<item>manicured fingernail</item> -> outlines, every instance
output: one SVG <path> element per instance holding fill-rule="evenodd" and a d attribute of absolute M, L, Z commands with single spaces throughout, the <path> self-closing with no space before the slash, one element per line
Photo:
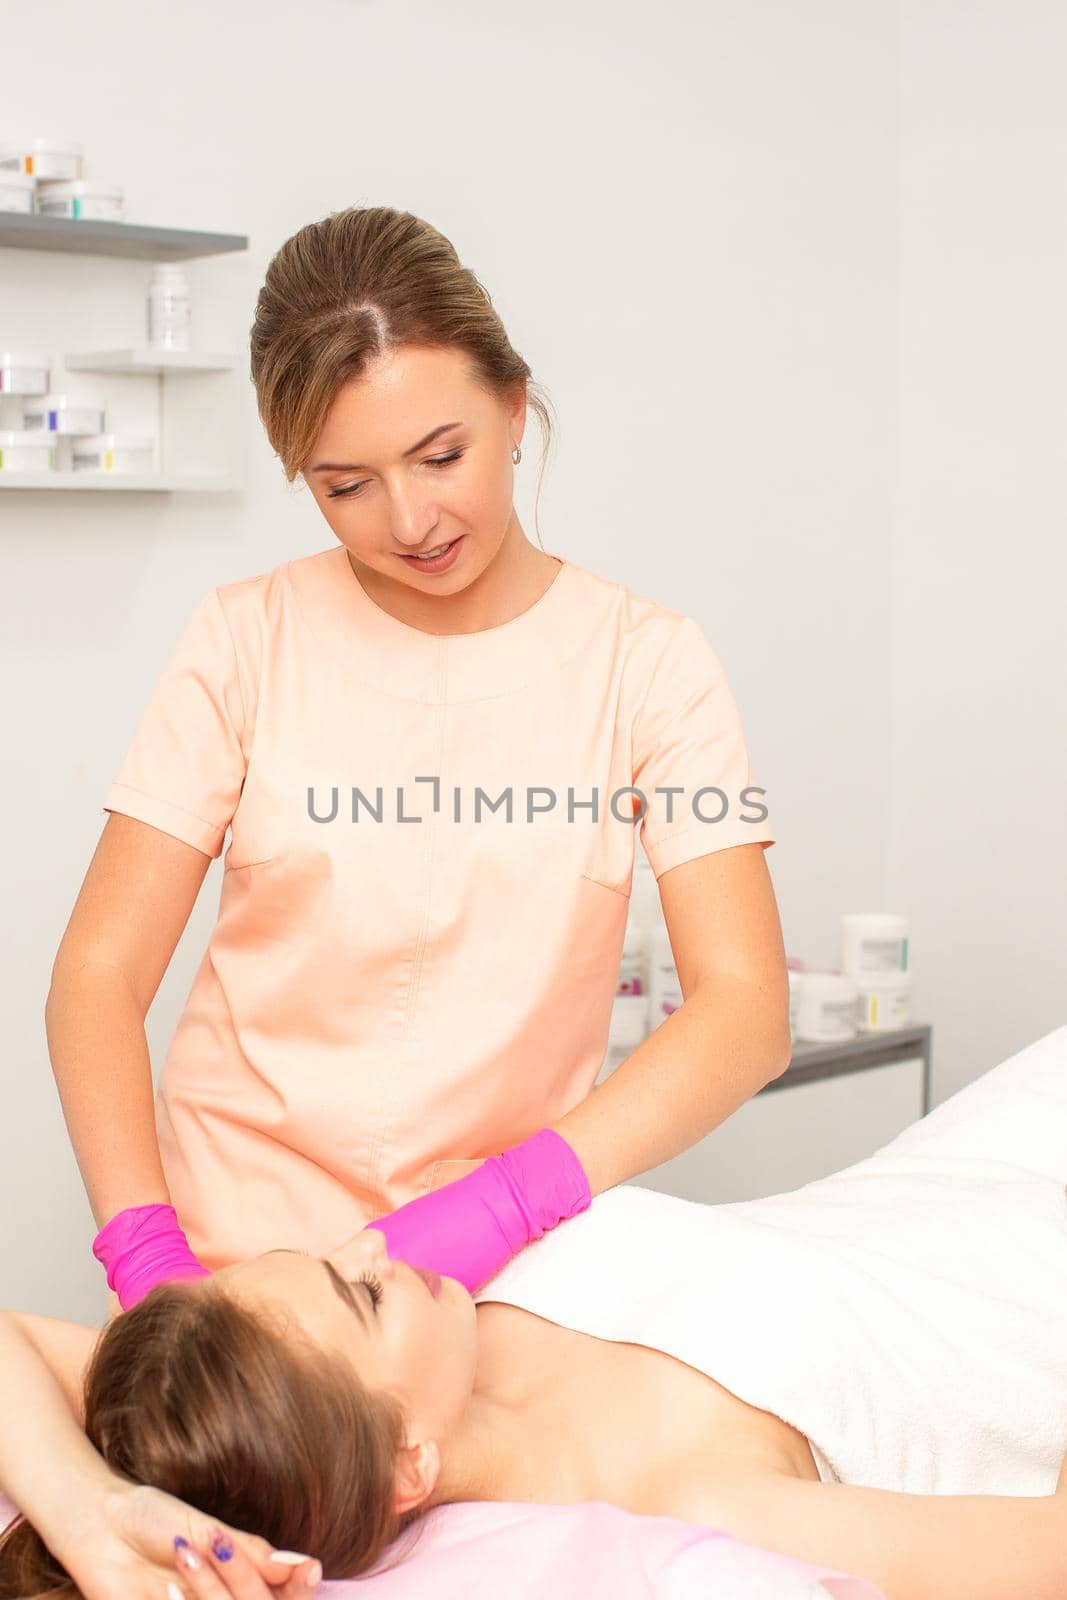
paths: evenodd
<path fill-rule="evenodd" d="M 168 1600 L 185 1600 L 183 1592 L 180 1586 L 171 1580 L 167 1584 L 167 1592 Z"/>
<path fill-rule="evenodd" d="M 176 1554 L 176 1560 L 179 1566 L 192 1571 L 199 1571 L 203 1564 L 202 1559 L 188 1546 L 188 1542 L 183 1540 Z"/>
<path fill-rule="evenodd" d="M 321 1581 L 322 1575 L 322 1568 L 320 1563 L 316 1561 L 307 1573 L 306 1580 L 308 1587 L 314 1587 Z"/>
<path fill-rule="evenodd" d="M 216 1531 L 211 1538 L 210 1547 L 216 1558 L 221 1562 L 227 1562 L 232 1559 L 234 1552 L 232 1542 L 222 1531 Z"/>
<path fill-rule="evenodd" d="M 271 1559 L 287 1565 L 295 1566 L 309 1559 L 307 1555 L 286 1550 L 273 1552 Z"/>

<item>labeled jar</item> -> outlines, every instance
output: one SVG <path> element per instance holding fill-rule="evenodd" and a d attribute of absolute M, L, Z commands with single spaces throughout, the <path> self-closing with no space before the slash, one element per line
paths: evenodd
<path fill-rule="evenodd" d="M 25 472 L 34 473 L 52 470 L 53 465 L 53 441 L 39 431 L 13 430 L 0 430 L 0 474 Z"/>
<path fill-rule="evenodd" d="M 50 379 L 50 358 L 46 353 L 37 352 L 0 350 L 0 395 L 41 395 L 47 393 Z"/>
<path fill-rule="evenodd" d="M 101 434 L 105 425 L 105 408 L 92 402 L 69 397 L 64 394 L 48 392 L 23 406 L 23 427 L 28 430 L 36 428 L 55 434 Z"/>
<path fill-rule="evenodd" d="M 799 1013 L 800 998 L 803 981 L 806 974 L 801 970 L 794 968 L 787 968 L 788 990 L 789 1024 L 791 1038 L 795 1038 Z"/>
<path fill-rule="evenodd" d="M 798 1040 L 813 1043 L 836 1043 L 852 1038 L 858 1033 L 856 1020 L 858 993 L 856 980 L 847 974 L 835 971 L 810 972 L 799 974 L 796 1036 Z"/>
<path fill-rule="evenodd" d="M 117 434 L 112 432 L 71 437 L 71 470 L 93 470 L 118 473 L 151 472 L 154 467 L 154 441 L 153 437 L 128 434 Z"/>
<path fill-rule="evenodd" d="M 617 982 L 616 994 L 620 996 L 640 996 L 645 993 L 644 978 L 644 940 L 641 928 L 631 919 L 626 925 Z"/>
<path fill-rule="evenodd" d="M 188 281 L 184 268 L 178 263 L 160 263 L 155 266 L 146 301 L 146 323 L 147 341 L 149 349 L 187 351 L 191 345 L 191 299 Z"/>
<path fill-rule="evenodd" d="M 841 918 L 842 938 L 842 969 L 854 976 L 891 971 L 906 971 L 908 967 L 908 919 L 903 915 L 874 912 L 843 914 Z"/>
<path fill-rule="evenodd" d="M 35 138 L 20 143 L 9 141 L 0 146 L 0 172 L 18 172 L 38 178 L 63 180 L 80 179 L 83 174 L 83 145 L 69 141 Z"/>
<path fill-rule="evenodd" d="M 667 929 L 661 924 L 653 929 L 649 945 L 649 987 L 647 1017 L 650 1032 L 683 1004 L 683 997 Z"/>
<path fill-rule="evenodd" d="M 125 202 L 122 187 L 91 179 L 77 179 L 68 181 L 38 180 L 36 187 L 36 210 L 39 215 L 85 220 L 122 221 L 125 216 Z"/>
<path fill-rule="evenodd" d="M 13 170 L 0 170 L 0 212 L 32 214 L 34 210 L 34 200 L 36 185 L 36 178 Z"/>
<path fill-rule="evenodd" d="M 867 974 L 856 979 L 858 992 L 857 1007 L 857 1023 L 860 1030 L 866 1033 L 888 1031 L 909 1026 L 911 1019 L 911 997 L 913 974 L 906 972 L 886 972 L 878 974 Z"/>
<path fill-rule="evenodd" d="M 613 1003 L 609 1025 L 608 1048 L 597 1079 L 598 1083 L 608 1076 L 643 1042 L 647 1032 L 647 1004 L 644 996 L 622 995 L 616 997 Z"/>

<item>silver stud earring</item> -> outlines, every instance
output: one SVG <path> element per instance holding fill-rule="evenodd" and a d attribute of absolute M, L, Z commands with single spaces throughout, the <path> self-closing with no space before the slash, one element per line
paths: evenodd
<path fill-rule="evenodd" d="M 521 446 L 516 446 L 512 453 L 512 461 L 517 465 L 521 460 Z"/>

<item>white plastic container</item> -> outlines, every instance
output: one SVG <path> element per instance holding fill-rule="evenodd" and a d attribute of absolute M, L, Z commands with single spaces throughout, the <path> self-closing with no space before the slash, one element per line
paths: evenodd
<path fill-rule="evenodd" d="M 789 1026 L 791 1038 L 795 1038 L 799 1013 L 800 997 L 804 977 L 807 975 L 802 971 L 791 969 L 787 970 L 789 1010 Z"/>
<path fill-rule="evenodd" d="M 842 915 L 842 970 L 854 976 L 891 971 L 906 971 L 908 967 L 908 919 L 902 915 L 886 913 L 852 913 Z"/>
<path fill-rule="evenodd" d="M 879 974 L 869 974 L 856 979 L 858 992 L 857 1007 L 857 1021 L 859 1029 L 866 1033 L 887 1031 L 908 1026 L 911 1019 L 911 998 L 913 974 L 909 972 L 887 972 Z"/>
<path fill-rule="evenodd" d="M 0 350 L 0 395 L 40 395 L 48 392 L 50 377 L 50 358 L 46 353 L 37 352 Z"/>
<path fill-rule="evenodd" d="M 51 470 L 53 466 L 53 442 L 48 435 L 24 430 L 0 430 L 0 474 L 5 476 L 22 472 L 36 473 Z"/>
<path fill-rule="evenodd" d="M 662 910 L 656 881 L 652 868 L 640 846 L 636 844 L 628 916 L 628 923 L 637 929 L 641 941 L 643 992 L 647 994 L 649 986 L 649 954 L 653 931 L 657 925 L 662 925 Z"/>
<path fill-rule="evenodd" d="M 620 996 L 645 996 L 645 941 L 640 927 L 632 918 L 626 926 L 618 976 L 616 994 Z"/>
<path fill-rule="evenodd" d="M 649 959 L 648 1030 L 652 1031 L 683 1004 L 683 997 L 666 926 L 661 923 L 653 930 L 649 944 Z"/>
<path fill-rule="evenodd" d="M 94 179 L 76 179 L 72 180 L 38 180 L 36 188 L 36 211 L 41 215 L 87 220 L 122 221 L 125 216 L 125 202 L 122 188 Z"/>
<path fill-rule="evenodd" d="M 100 433 L 96 434 L 71 437 L 71 470 L 93 470 L 120 473 L 138 473 L 154 471 L 154 441 L 152 437 L 129 434 Z"/>
<path fill-rule="evenodd" d="M 32 214 L 34 210 L 34 198 L 37 180 L 32 176 L 13 170 L 0 170 L 0 212 Z"/>
<path fill-rule="evenodd" d="M 835 1043 L 854 1037 L 857 1032 L 857 1012 L 858 992 L 856 980 L 846 973 L 832 972 L 804 972 L 799 987 L 796 1034 L 798 1040 L 813 1043 Z"/>
<path fill-rule="evenodd" d="M 72 399 L 64 394 L 49 392 L 23 405 L 23 427 L 28 430 L 38 428 L 54 434 L 100 434 L 105 428 L 105 408 L 84 400 Z"/>
<path fill-rule="evenodd" d="M 0 171 L 8 172 L 13 171 L 40 178 L 61 180 L 80 179 L 83 174 L 83 160 L 84 148 L 81 144 L 66 140 L 51 140 L 35 138 L 24 142 L 8 142 L 0 145 Z"/>
<path fill-rule="evenodd" d="M 609 1027 L 608 1049 L 598 1077 L 597 1082 L 610 1075 L 643 1041 L 647 1033 L 647 1005 L 645 996 L 624 995 L 616 997 L 613 1003 Z"/>
<path fill-rule="evenodd" d="M 188 281 L 184 268 L 179 263 L 158 263 L 154 268 L 146 303 L 146 320 L 147 342 L 150 349 L 188 351 L 191 346 L 191 301 Z"/>

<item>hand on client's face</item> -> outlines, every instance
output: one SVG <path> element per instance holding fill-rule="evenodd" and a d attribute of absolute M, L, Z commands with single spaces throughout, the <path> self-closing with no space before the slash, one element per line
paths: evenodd
<path fill-rule="evenodd" d="M 462 1425 L 474 1386 L 478 1348 L 476 1305 L 461 1284 L 448 1278 L 435 1281 L 401 1258 L 391 1258 L 382 1230 L 367 1225 L 321 1256 L 279 1249 L 244 1264 L 236 1270 L 247 1291 L 266 1296 L 297 1320 L 316 1344 L 349 1361 L 364 1386 L 388 1392 L 403 1407 L 415 1485 L 413 1505 L 426 1496 L 430 1487 L 420 1475 L 425 1465 L 420 1446 L 432 1442 L 437 1453 Z"/>

